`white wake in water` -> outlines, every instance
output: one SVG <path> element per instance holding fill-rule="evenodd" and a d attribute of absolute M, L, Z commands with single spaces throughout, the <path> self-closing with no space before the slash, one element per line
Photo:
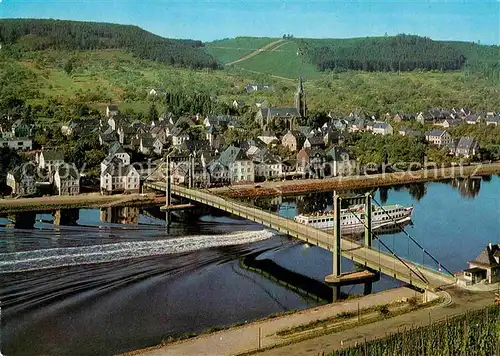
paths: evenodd
<path fill-rule="evenodd" d="M 241 245 L 265 240 L 274 237 L 274 233 L 268 230 L 240 232 L 224 235 L 201 235 L 152 241 L 127 242 L 111 244 L 77 247 L 48 249 L 0 254 L 0 273 L 15 272 L 88 264 L 100 263 L 159 255 L 166 255 L 187 252 L 209 248 L 223 246 Z"/>

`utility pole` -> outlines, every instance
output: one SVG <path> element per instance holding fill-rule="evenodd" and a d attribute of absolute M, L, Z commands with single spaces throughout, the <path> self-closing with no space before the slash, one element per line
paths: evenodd
<path fill-rule="evenodd" d="M 365 235 L 364 242 L 366 247 L 370 248 L 372 245 L 372 197 L 370 193 L 366 193 L 365 198 Z"/>
<path fill-rule="evenodd" d="M 166 210 L 167 208 L 166 215 L 166 222 L 167 228 L 170 227 L 171 223 L 171 213 L 169 207 L 170 209 L 171 203 L 171 177 L 170 156 L 171 152 L 167 154 L 166 159 Z"/>
<path fill-rule="evenodd" d="M 336 277 L 340 276 L 341 272 L 341 200 L 339 196 L 335 194 L 334 201 L 334 215 L 335 213 L 334 222 L 334 232 L 333 255 L 333 276 Z M 340 296 L 340 285 L 333 285 L 333 301 L 339 300 Z"/>

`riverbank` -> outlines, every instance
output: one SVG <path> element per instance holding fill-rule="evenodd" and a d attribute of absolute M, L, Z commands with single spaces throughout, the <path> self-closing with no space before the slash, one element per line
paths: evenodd
<path fill-rule="evenodd" d="M 62 209 L 87 208 L 103 208 L 117 206 L 138 206 L 160 205 L 165 203 L 165 197 L 157 196 L 154 194 L 133 194 L 125 195 L 121 194 L 108 196 L 97 193 L 91 193 L 89 194 L 82 194 L 74 196 L 56 196 L 29 198 L 11 199 L 0 199 L 0 214 L 20 213 L 24 212 L 35 211 L 35 212 Z"/>
<path fill-rule="evenodd" d="M 465 178 L 469 177 L 496 174 L 500 174 L 500 163 L 493 163 L 489 164 L 481 164 L 475 165 L 423 170 L 355 176 L 339 177 L 320 179 L 307 179 L 284 181 L 270 181 L 256 184 L 240 185 L 211 189 L 212 193 L 223 195 L 232 198 L 246 198 L 269 197 L 304 194 L 314 192 L 368 188 L 415 183 L 456 178 Z"/>
<path fill-rule="evenodd" d="M 271 319 L 267 319 L 190 339 L 126 353 L 121 356 L 134 356 L 138 355 L 155 356 L 184 355 L 248 355 L 252 354 L 279 355 L 315 355 L 355 345 L 362 342 L 380 338 L 405 328 L 422 326 L 473 310 L 481 309 L 493 303 L 494 292 L 483 292 L 475 293 L 454 287 L 438 293 L 441 300 L 420 307 L 397 311 L 405 302 L 411 304 L 417 292 L 404 287 L 374 294 L 355 300 L 349 300 L 309 309 Z M 384 305 L 389 315 L 363 321 L 363 313 L 360 322 L 357 316 L 358 310 L 364 310 L 367 317 L 372 312 L 383 314 Z M 351 325 L 337 326 L 347 315 L 353 319 Z M 325 322 L 331 322 L 325 329 Z M 290 337 L 291 333 L 296 335 Z M 317 326 L 318 330 L 313 329 Z"/>
<path fill-rule="evenodd" d="M 321 320 L 331 318 L 343 313 L 352 313 L 361 310 L 389 304 L 399 301 L 409 300 L 420 294 L 413 290 L 403 287 L 374 294 L 361 298 L 339 302 L 309 309 L 282 316 L 262 320 L 213 333 L 201 335 L 190 339 L 126 353 L 122 356 L 146 355 L 150 356 L 183 355 L 232 355 L 258 349 L 259 347 L 263 349 L 275 345 L 290 342 L 290 337 L 277 335 L 281 331 L 288 330 L 292 327 L 298 327 Z"/>

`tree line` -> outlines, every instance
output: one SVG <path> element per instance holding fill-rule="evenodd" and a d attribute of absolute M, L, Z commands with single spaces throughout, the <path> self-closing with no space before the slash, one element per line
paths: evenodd
<path fill-rule="evenodd" d="M 337 40 L 324 41 L 304 40 L 299 41 L 300 52 L 305 54 L 309 59 L 320 71 L 335 70 L 355 70 L 392 72 L 399 71 L 410 71 L 418 69 L 447 71 L 461 69 L 464 65 L 467 59 L 461 51 L 449 45 L 423 37 L 402 34 L 393 37 L 356 39 L 347 41 Z"/>
<path fill-rule="evenodd" d="M 166 112 L 174 115 L 175 116 L 200 114 L 203 115 L 215 114 L 234 115 L 240 114 L 240 112 L 232 106 L 222 101 L 220 101 L 205 93 L 188 93 L 178 91 L 180 92 L 167 92 L 165 95 L 165 104 Z"/>
<path fill-rule="evenodd" d="M 0 21 L 0 44 L 15 45 L 12 49 L 17 50 L 37 50 L 54 49 L 77 50 L 118 49 L 128 50 L 139 58 L 164 62 L 172 65 L 197 69 L 204 68 L 216 69 L 220 67 L 216 59 L 204 51 L 202 41 L 169 39 L 153 34 L 136 26 L 73 21 L 26 19 L 6 19 Z"/>

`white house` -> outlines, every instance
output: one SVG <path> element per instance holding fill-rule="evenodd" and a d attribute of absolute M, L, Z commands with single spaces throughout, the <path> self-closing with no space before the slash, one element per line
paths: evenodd
<path fill-rule="evenodd" d="M 278 141 L 278 139 L 275 133 L 267 131 L 264 132 L 258 136 L 258 140 L 259 139 L 267 145 L 269 145 L 274 141 Z"/>
<path fill-rule="evenodd" d="M 283 163 L 273 157 L 269 155 L 259 162 L 254 162 L 255 172 L 255 177 L 274 178 L 278 178 L 283 176 Z"/>
<path fill-rule="evenodd" d="M 184 141 L 189 140 L 189 135 L 183 130 L 177 127 L 176 127 L 172 130 L 171 134 L 172 138 L 172 145 L 175 147 L 180 146 Z"/>
<path fill-rule="evenodd" d="M 124 193 L 122 192 L 138 193 L 140 188 L 140 176 L 136 169 L 131 165 L 123 165 L 123 162 L 119 159 L 115 157 L 104 170 L 101 171 L 100 182 L 101 193 L 103 194 Z"/>
<path fill-rule="evenodd" d="M 478 143 L 474 138 L 470 137 L 461 137 L 458 143 L 455 151 L 455 155 L 458 156 L 462 156 L 466 158 L 468 158 L 476 156 L 479 152 L 480 147 Z"/>
<path fill-rule="evenodd" d="M 62 152 L 58 151 L 42 151 L 39 155 L 38 161 L 39 163 L 39 168 L 45 169 L 49 171 L 55 171 L 57 166 L 65 164 L 64 163 L 64 155 Z"/>
<path fill-rule="evenodd" d="M 240 153 L 234 162 L 230 163 L 229 168 L 231 183 L 248 182 L 255 182 L 255 166 L 252 161 L 247 159 L 243 152 Z"/>
<path fill-rule="evenodd" d="M 485 121 L 486 125 L 499 126 L 500 126 L 500 117 L 487 117 Z"/>
<path fill-rule="evenodd" d="M 373 134 L 388 135 L 393 135 L 393 128 L 390 124 L 383 122 L 377 122 L 373 124 Z"/>
<path fill-rule="evenodd" d="M 426 140 L 431 143 L 441 147 L 442 146 L 447 146 L 451 144 L 453 142 L 452 137 L 446 130 L 432 130 L 426 132 L 425 135 Z"/>
<path fill-rule="evenodd" d="M 54 179 L 54 188 L 55 192 L 59 195 L 78 195 L 80 192 L 80 177 L 78 172 L 74 166 L 67 164 L 63 164 L 58 166 L 55 170 Z"/>
<path fill-rule="evenodd" d="M 245 106 L 245 102 L 242 100 L 233 100 L 232 105 L 235 109 L 239 109 L 244 107 Z"/>
<path fill-rule="evenodd" d="M 255 166 L 252 160 L 248 159 L 243 149 L 232 145 L 222 152 L 218 160 L 221 166 L 228 170 L 228 177 L 232 183 L 247 182 L 255 182 Z M 211 167 L 211 172 L 215 169 L 213 164 Z M 217 168 L 220 170 L 220 167 Z"/>

